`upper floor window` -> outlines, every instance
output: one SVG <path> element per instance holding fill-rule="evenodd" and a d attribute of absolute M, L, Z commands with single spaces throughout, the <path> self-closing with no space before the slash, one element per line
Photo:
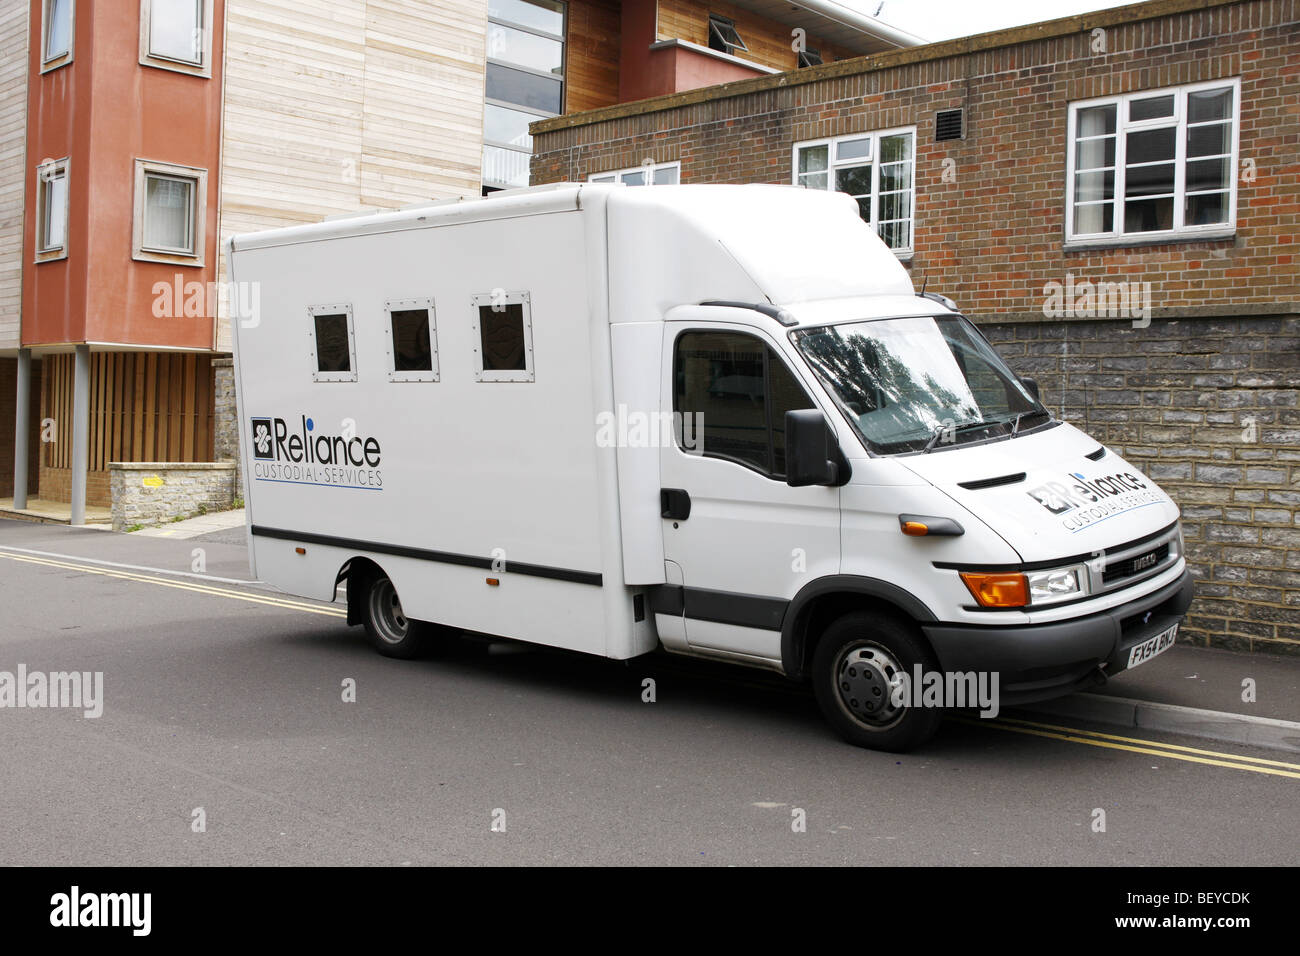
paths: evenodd
<path fill-rule="evenodd" d="M 800 68 L 821 65 L 825 62 L 821 54 L 817 49 L 808 48 L 797 52 L 797 66 Z"/>
<path fill-rule="evenodd" d="M 73 48 L 75 0 L 43 0 L 42 19 L 42 72 L 53 70 L 71 61 Z"/>
<path fill-rule="evenodd" d="M 204 250 L 207 172 L 201 169 L 142 160 L 136 160 L 133 258 L 141 260 L 170 262 L 189 265 L 203 265 Z"/>
<path fill-rule="evenodd" d="M 680 162 L 674 161 L 660 164 L 646 163 L 636 167 L 615 171 L 593 174 L 588 177 L 588 182 L 599 183 L 620 183 L 631 186 L 652 185 L 675 185 L 680 183 Z"/>
<path fill-rule="evenodd" d="M 563 108 L 565 49 L 565 4 L 554 0 L 489 0 L 482 179 L 485 191 L 528 185 L 532 142 L 527 127 L 532 121 L 559 114 Z"/>
<path fill-rule="evenodd" d="M 145 65 L 206 76 L 210 75 L 210 41 L 212 0 L 144 0 L 141 4 L 139 62 Z"/>
<path fill-rule="evenodd" d="M 1130 236 L 1176 236 L 1223 232 L 1235 226 L 1235 193 L 1240 89 L 1237 79 L 1149 91 L 1071 104 L 1069 114 L 1067 172 L 1067 238 L 1122 240 Z"/>
<path fill-rule="evenodd" d="M 732 461 L 769 477 L 784 479 L 786 471 L 785 412 L 816 407 L 790 369 L 773 348 L 752 334 L 701 330 L 682 333 L 675 342 L 673 410 L 679 429 L 698 421 L 703 433 L 693 435 L 693 445 L 706 456 Z M 684 449 L 693 446 L 679 431 L 679 442 Z"/>
<path fill-rule="evenodd" d="M 748 52 L 748 48 L 736 28 L 734 21 L 726 17 L 714 14 L 709 14 L 709 48 L 721 52 L 732 54 L 739 52 Z"/>
<path fill-rule="evenodd" d="M 912 253 L 914 239 L 915 155 L 915 127 L 907 129 L 876 132 L 799 143 L 794 146 L 793 183 L 804 187 L 844 192 L 856 199 L 862 218 L 873 226 L 883 241 L 898 254 Z"/>
<path fill-rule="evenodd" d="M 36 215 L 36 262 L 66 258 L 67 253 L 68 201 L 68 159 L 62 159 L 41 164 L 37 168 Z"/>

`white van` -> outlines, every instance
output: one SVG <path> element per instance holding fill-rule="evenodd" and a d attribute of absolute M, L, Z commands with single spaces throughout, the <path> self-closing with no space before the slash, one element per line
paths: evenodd
<path fill-rule="evenodd" d="M 910 674 L 996 674 L 1002 706 L 1072 693 L 1146 660 L 1172 643 L 1192 595 L 1175 504 L 1138 469 L 1048 412 L 1031 381 L 1018 379 L 949 300 L 916 293 L 903 266 L 861 219 L 850 197 L 779 185 L 619 187 L 563 184 L 240 236 L 227 247 L 233 282 L 256 289 L 261 309 L 236 321 L 235 349 L 253 575 L 294 594 L 330 601 L 345 581 L 349 623 L 361 623 L 381 654 L 413 656 L 442 625 L 624 660 L 658 650 L 761 667 L 812 683 L 825 717 L 851 743 L 905 750 L 933 734 L 942 712 L 898 691 Z"/>

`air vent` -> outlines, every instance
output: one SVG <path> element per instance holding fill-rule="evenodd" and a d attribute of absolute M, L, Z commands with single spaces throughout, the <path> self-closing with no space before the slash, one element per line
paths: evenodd
<path fill-rule="evenodd" d="M 969 490 L 977 490 L 1021 482 L 1027 477 L 1025 472 L 958 483 L 959 487 Z"/>
<path fill-rule="evenodd" d="M 1095 461 L 1099 460 L 1106 455 L 1106 450 L 1104 446 L 1101 446 L 1095 451 L 1086 455 L 1088 459 Z"/>
<path fill-rule="evenodd" d="M 962 139 L 964 135 L 964 109 L 940 110 L 935 115 L 935 125 L 936 133 L 935 138 L 936 142 Z"/>

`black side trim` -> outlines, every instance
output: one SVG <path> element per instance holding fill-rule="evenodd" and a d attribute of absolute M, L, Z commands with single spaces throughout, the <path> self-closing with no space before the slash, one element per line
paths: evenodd
<path fill-rule="evenodd" d="M 1106 448 L 1103 446 L 1099 446 L 1097 450 L 1091 453 L 1086 454 L 1085 457 L 1091 460 L 1098 461 L 1106 455 Z"/>
<path fill-rule="evenodd" d="M 957 483 L 959 487 L 969 490 L 976 490 L 1010 484 L 1018 483 L 1026 479 L 1026 472 L 1018 473 Z"/>
<path fill-rule="evenodd" d="M 492 569 L 495 563 L 492 558 L 446 552 L 304 532 L 299 532 L 253 525 L 250 534 L 271 538 L 337 547 L 376 554 L 385 554 L 456 565 Z M 510 561 L 505 563 L 505 573 L 531 576 L 597 586 L 603 586 L 602 574 Z"/>
<path fill-rule="evenodd" d="M 805 672 L 804 662 L 806 641 L 805 628 L 809 606 L 814 600 L 833 593 L 848 594 L 876 598 L 893 605 L 920 624 L 937 621 L 935 614 L 921 601 L 909 592 L 890 582 L 858 575 L 829 575 L 815 580 L 804 586 L 790 602 L 781 627 L 782 634 L 781 647 L 783 669 L 786 676 L 795 679 L 801 678 Z"/>
<path fill-rule="evenodd" d="M 727 300 L 709 300 L 699 303 L 703 306 L 727 307 L 753 310 L 772 318 L 787 327 L 796 325 L 797 321 L 788 311 L 767 303 L 751 303 Z"/>
<path fill-rule="evenodd" d="M 964 571 L 982 571 L 992 573 L 1039 570 L 1066 564 L 1082 562 L 1093 558 L 1096 552 L 1088 552 L 1080 554 L 1025 564 L 1006 564 L 994 565 L 942 562 L 934 562 L 933 566 L 939 569 Z M 1120 551 L 1138 545 L 1166 534 L 1176 526 L 1176 521 L 1161 529 L 1140 538 L 1118 544 L 1106 550 L 1110 552 Z"/>
<path fill-rule="evenodd" d="M 683 614 L 688 619 L 775 631 L 779 631 L 789 603 L 784 599 L 672 585 L 660 585 L 650 590 L 650 607 L 653 612 L 672 615 Z"/>

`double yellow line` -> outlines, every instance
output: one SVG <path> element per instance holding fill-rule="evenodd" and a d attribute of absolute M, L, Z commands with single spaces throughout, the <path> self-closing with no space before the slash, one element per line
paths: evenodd
<path fill-rule="evenodd" d="M 0 557 L 31 564 L 151 584 L 252 603 L 335 617 L 345 617 L 347 612 L 338 608 L 275 596 L 270 594 L 259 594 L 192 581 L 183 581 L 161 576 L 102 567 L 0 550 Z"/>
<path fill-rule="evenodd" d="M 1300 779 L 1300 764 L 1239 755 L 1067 727 L 1011 718 L 957 718 L 963 723 L 1109 749 L 1119 750 L 1170 759 L 1291 778 Z"/>

